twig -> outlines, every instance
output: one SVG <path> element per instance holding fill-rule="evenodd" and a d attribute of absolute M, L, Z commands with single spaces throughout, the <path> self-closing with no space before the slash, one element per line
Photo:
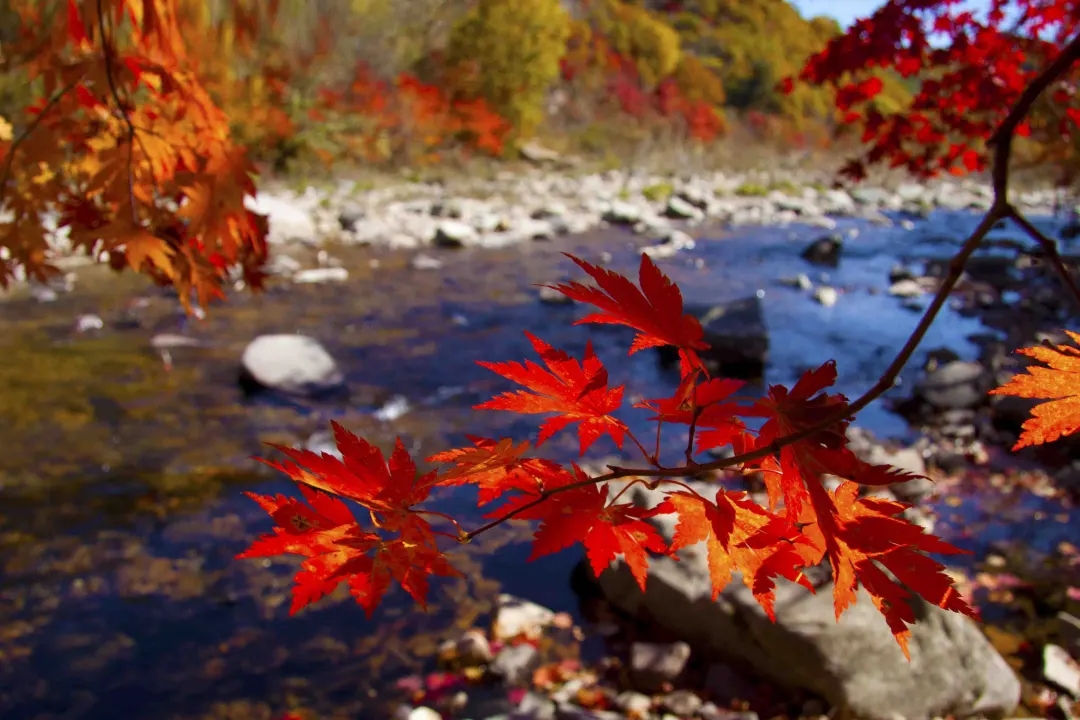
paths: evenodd
<path fill-rule="evenodd" d="M 654 465 L 658 465 L 658 457 L 651 456 L 640 441 L 633 432 L 627 430 L 627 435 L 635 444 L 647 462 Z"/>
<path fill-rule="evenodd" d="M 137 136 L 135 127 L 123 104 L 113 73 L 113 60 L 112 47 L 106 32 L 105 19 L 105 11 L 103 7 L 103 0 L 96 0 L 96 6 L 98 18 L 98 25 L 105 63 L 105 72 L 110 91 L 117 105 L 117 109 L 128 129 L 128 166 L 127 170 L 128 180 L 129 202 L 133 223 L 138 227 L 139 221 L 134 186 L 134 146 Z"/>
<path fill-rule="evenodd" d="M 1015 222 L 1031 237 L 1039 243 L 1047 258 L 1054 268 L 1080 310 L 1080 289 L 1077 285 L 1058 251 L 1056 242 L 1040 231 L 1022 214 L 1011 205 L 1008 207 L 1009 213 L 1009 218 Z"/>

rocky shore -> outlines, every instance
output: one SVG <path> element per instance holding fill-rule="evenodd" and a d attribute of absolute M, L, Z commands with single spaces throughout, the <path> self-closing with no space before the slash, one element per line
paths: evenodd
<path fill-rule="evenodd" d="M 832 230 L 837 216 L 859 216 L 887 223 L 882 211 L 899 211 L 922 217 L 934 208 L 988 210 L 992 197 L 989 185 L 973 181 L 940 182 L 932 185 L 905 182 L 890 188 L 861 185 L 849 190 L 827 188 L 821 176 L 761 173 L 740 174 L 719 172 L 686 178 L 616 172 L 576 175 L 534 171 L 507 172 L 492 180 L 465 180 L 451 184 L 414 184 L 358 192 L 357 183 L 345 180 L 321 191 L 310 187 L 302 193 L 269 190 L 254 198 L 249 206 L 269 215 L 272 244 L 333 238 L 345 243 L 375 244 L 409 249 L 430 246 L 496 247 L 563 234 L 581 233 L 607 224 L 631 227 L 636 234 L 652 239 L 669 237 L 675 222 L 691 227 L 705 223 L 731 226 L 772 225 L 801 222 Z M 1013 201 L 1023 210 L 1039 214 L 1052 213 L 1060 201 L 1054 190 L 1044 189 L 1017 193 Z"/>

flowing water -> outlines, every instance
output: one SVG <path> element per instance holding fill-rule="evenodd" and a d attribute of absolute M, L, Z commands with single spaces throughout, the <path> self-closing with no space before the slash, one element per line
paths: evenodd
<path fill-rule="evenodd" d="M 446 262 L 440 271 L 412 270 L 406 253 L 344 247 L 335 252 L 351 271 L 346 284 L 285 286 L 255 297 L 239 293 L 199 322 L 180 319 L 174 301 L 133 276 L 116 278 L 95 267 L 81 272 L 78 290 L 51 303 L 12 298 L 0 310 L 0 718 L 267 718 L 287 705 L 301 704 L 334 717 L 376 717 L 391 679 L 425 666 L 438 642 L 453 630 L 485 621 L 496 592 L 510 592 L 572 614 L 577 608 L 567 580 L 578 549 L 527 564 L 529 528 L 504 526 L 457 552 L 465 577 L 433 587 L 429 612 L 419 612 L 402 592 L 393 592 L 370 620 L 342 594 L 289 618 L 288 592 L 295 563 L 232 559 L 270 521 L 241 491 L 291 492 L 291 483 L 250 459 L 268 443 L 301 444 L 334 419 L 385 448 L 399 435 L 417 458 L 466 442 L 465 433 L 523 439 L 535 431 L 535 418 L 470 409 L 510 385 L 475 363 L 535 357 L 523 329 L 577 355 L 591 337 L 615 384 L 625 384 L 627 399 L 669 395 L 677 379 L 649 351 L 627 359 L 628 333 L 619 328 L 572 325 L 585 308 L 539 303 L 532 284 L 582 277 L 561 251 L 595 262 L 604 251 L 612 254 L 609 267 L 634 276 L 638 257 L 631 236 L 615 230 L 501 250 L 428 251 Z M 777 280 L 805 271 L 817 282 L 821 271 L 799 259 L 799 250 L 823 231 L 802 226 L 716 232 L 693 250 L 660 262 L 691 303 L 713 303 L 757 294 L 762 297 L 772 344 L 766 382 L 787 384 L 830 357 L 839 361 L 838 390 L 853 398 L 873 385 L 920 318 L 882 291 L 896 261 L 949 256 L 978 219 L 966 213 L 937 212 L 908 230 L 843 219 L 836 231 L 858 230 L 827 282 L 844 292 L 832 308 Z M 243 396 L 236 382 L 237 362 L 247 341 L 265 332 L 302 332 L 319 338 L 340 362 L 348 377 L 350 396 L 317 402 Z M 987 329 L 946 309 L 919 349 L 947 346 L 968 359 L 977 351 L 967 337 Z M 995 524 L 986 541 L 1022 533 L 1049 547 L 1067 535 L 1068 524 L 1026 521 L 1024 516 Z M 908 436 L 908 427 L 879 401 L 864 411 L 858 423 L 887 438 Z M 432 506 L 473 524 L 480 518 L 469 490 L 442 490 Z M 183 332 L 201 341 L 199 347 L 173 349 L 171 372 L 147 341 L 156 332 Z M 549 442 L 546 455 L 568 461 L 578 454 L 574 434 L 565 432 Z M 107 323 L 101 330 L 77 334 L 72 325 L 81 313 L 98 313 Z M 399 417 L 379 420 L 378 410 L 405 398 L 410 410 Z M 633 430 L 649 438 L 645 412 L 624 415 Z M 953 524 L 958 528 L 985 505 L 975 498 Z M 603 439 L 592 455 L 607 456 L 616 450 Z M 672 435 L 664 448 L 676 453 L 684 441 Z M 978 556 L 981 541 L 965 537 Z M 908 370 L 898 393 L 916 376 Z"/>

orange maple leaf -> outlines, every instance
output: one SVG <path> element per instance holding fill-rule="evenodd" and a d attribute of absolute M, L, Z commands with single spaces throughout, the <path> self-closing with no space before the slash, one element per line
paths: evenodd
<path fill-rule="evenodd" d="M 859 582 L 865 588 L 884 617 L 906 657 L 911 660 L 907 644 L 910 633 L 908 626 L 916 622 L 915 612 L 909 602 L 912 592 L 934 605 L 978 619 L 977 611 L 970 607 L 954 586 L 943 565 L 922 553 L 959 554 L 966 552 L 926 532 L 920 527 L 899 516 L 909 505 L 873 497 L 859 498 L 857 483 L 845 482 L 830 494 L 840 522 L 828 555 L 833 569 L 836 614 L 838 619 L 845 606 L 854 601 Z M 895 581 L 881 569 L 880 565 L 893 574 Z"/>
<path fill-rule="evenodd" d="M 775 576 L 783 576 L 813 591 L 813 587 L 800 568 L 818 563 L 820 555 L 789 521 L 771 515 L 743 493 L 730 493 L 720 489 L 713 502 L 695 493 L 680 491 L 672 492 L 653 510 L 651 514 L 678 514 L 679 518 L 670 549 L 672 553 L 705 540 L 707 551 L 707 562 L 714 600 L 730 582 L 734 571 L 742 572 L 742 579 L 769 616 L 774 620 Z"/>
<path fill-rule="evenodd" d="M 672 345 L 678 347 L 683 376 L 696 369 L 704 372 L 704 365 L 695 351 L 707 349 L 701 324 L 695 316 L 683 312 L 683 299 L 679 288 L 663 274 L 647 254 L 642 253 L 639 274 L 640 289 L 622 275 L 565 254 L 596 281 L 600 288 L 585 286 L 575 281 L 550 287 L 573 299 L 594 305 L 602 310 L 580 319 L 575 324 L 596 323 L 625 325 L 638 331 L 630 348 L 629 355 L 646 348 Z"/>
<path fill-rule="evenodd" d="M 1003 386 L 990 390 L 990 394 L 1049 400 L 1034 406 L 1031 418 L 1022 423 L 1023 432 L 1014 446 L 1013 451 L 1029 446 L 1051 442 L 1075 433 L 1080 425 L 1080 349 L 1067 345 L 1059 345 L 1055 348 L 1045 347 L 1020 348 L 1017 352 L 1044 363 L 1050 367 L 1033 365 L 1026 368 L 1026 374 L 1017 374 Z M 1080 333 L 1064 330 L 1073 342 L 1080 346 Z"/>
<path fill-rule="evenodd" d="M 449 486 L 468 483 L 477 485 L 479 490 L 478 504 L 483 505 L 490 503 L 509 491 L 517 490 L 534 496 L 572 481 L 567 472 L 555 462 L 540 458 L 523 457 L 530 448 L 530 443 L 526 441 L 516 444 L 508 438 L 497 441 L 485 438 L 466 436 L 474 443 L 474 447 L 456 448 L 438 453 L 428 458 L 428 462 L 445 463 L 454 463 L 454 467 L 440 475 L 439 484 Z"/>
<path fill-rule="evenodd" d="M 531 392 L 522 390 L 504 393 L 473 408 L 503 410 L 525 414 L 546 413 L 559 413 L 543 422 L 537 440 L 538 446 L 568 425 L 577 422 L 581 455 L 602 435 L 608 434 L 620 449 L 626 433 L 626 424 L 610 415 L 621 406 L 624 386 L 609 389 L 607 371 L 588 342 L 582 362 L 552 347 L 530 333 L 526 333 L 548 370 L 531 361 L 497 363 L 478 361 L 479 365 L 528 388 Z"/>
<path fill-rule="evenodd" d="M 98 236 L 105 242 L 106 249 L 111 251 L 122 250 L 129 266 L 135 271 L 146 270 L 148 265 L 171 277 L 175 276 L 175 253 L 166 240 L 154 234 L 149 230 L 128 220 L 120 220 L 97 231 Z"/>

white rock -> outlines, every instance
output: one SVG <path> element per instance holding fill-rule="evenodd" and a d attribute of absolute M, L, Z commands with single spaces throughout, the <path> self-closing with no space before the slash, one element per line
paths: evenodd
<path fill-rule="evenodd" d="M 422 253 L 413 257 L 410 263 L 411 267 L 418 270 L 432 270 L 442 268 L 443 262 L 439 259 Z"/>
<path fill-rule="evenodd" d="M 293 278 L 293 282 L 300 284 L 317 284 L 331 282 L 343 282 L 347 280 L 349 276 L 348 272 L 345 268 L 337 267 L 326 267 L 302 270 L 294 274 Z"/>
<path fill-rule="evenodd" d="M 407 398 L 401 395 L 397 395 L 392 398 L 380 408 L 373 413 L 373 417 L 382 422 L 392 422 L 407 414 L 411 407 Z"/>
<path fill-rule="evenodd" d="M 668 199 L 665 211 L 666 217 L 681 219 L 699 219 L 705 214 L 699 209 L 683 198 L 677 196 L 673 196 Z"/>
<path fill-rule="evenodd" d="M 493 638 L 500 640 L 505 640 L 521 635 L 533 637 L 553 621 L 555 614 L 552 610 L 526 600 L 507 594 L 500 594 L 493 630 Z"/>
<path fill-rule="evenodd" d="M 919 297 L 923 295 L 924 291 L 921 285 L 916 281 L 912 279 L 903 279 L 894 283 L 890 286 L 888 291 L 890 295 L 901 297 Z"/>
<path fill-rule="evenodd" d="M 250 210 L 267 215 L 269 228 L 268 241 L 272 244 L 300 241 L 313 241 L 318 233 L 314 218 L 310 210 L 298 201 L 267 193 L 259 193 L 253 197 L 249 196 L 245 198 L 245 206 Z"/>
<path fill-rule="evenodd" d="M 260 385 L 290 394 L 305 395 L 316 394 L 341 387 L 344 382 L 344 377 L 333 358 L 317 340 L 303 335 L 285 334 L 257 336 L 245 349 L 241 360 L 244 371 Z"/>
<path fill-rule="evenodd" d="M 829 286 L 820 286 L 815 290 L 814 297 L 820 304 L 826 307 L 831 307 L 835 305 L 838 299 L 838 292 L 836 289 Z"/>
<path fill-rule="evenodd" d="M 104 322 L 101 317 L 95 314 L 86 314 L 78 317 L 75 326 L 76 332 L 83 333 L 104 328 Z"/>
<path fill-rule="evenodd" d="M 1069 654 L 1064 648 L 1053 644 L 1048 644 L 1044 647 L 1043 656 L 1043 674 L 1046 680 L 1062 688 L 1075 698 L 1080 698 L 1080 665 Z"/>
<path fill-rule="evenodd" d="M 603 219 L 607 222 L 624 225 L 633 225 L 642 219 L 642 210 L 637 206 L 628 202 L 622 201 L 613 201 L 608 206 L 603 215 Z"/>
<path fill-rule="evenodd" d="M 679 252 L 678 248 L 671 244 L 661 244 L 642 247 L 640 251 L 653 259 L 664 259 L 673 257 Z"/>
<path fill-rule="evenodd" d="M 447 220 L 438 224 L 432 241 L 436 246 L 451 247 L 457 247 L 476 243 L 480 235 L 474 227 L 464 222 L 453 220 Z"/>

